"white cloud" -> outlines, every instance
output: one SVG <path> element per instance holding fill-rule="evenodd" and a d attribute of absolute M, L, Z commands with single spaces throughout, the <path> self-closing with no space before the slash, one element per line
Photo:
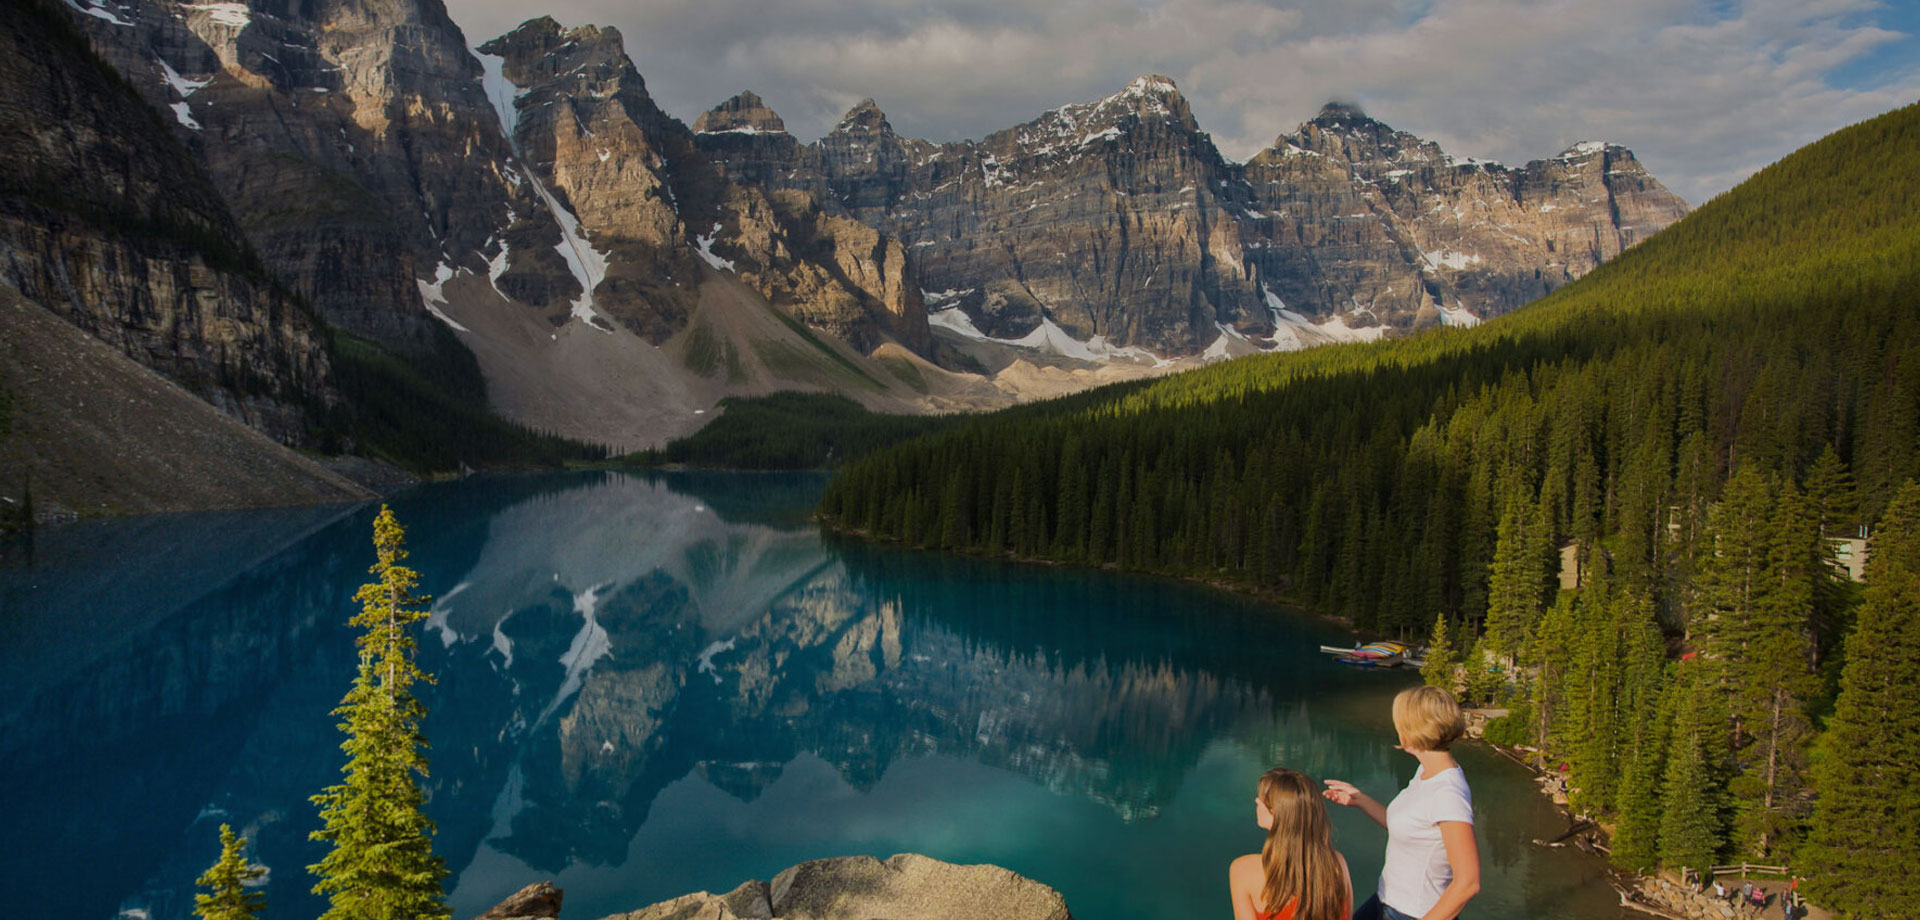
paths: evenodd
<path fill-rule="evenodd" d="M 939 140 L 981 136 L 1061 104 L 1106 96 L 1140 73 L 1173 75 L 1227 156 L 1243 160 L 1311 115 L 1329 98 L 1356 99 L 1382 121 L 1440 142 L 1452 154 L 1521 162 L 1591 137 L 1626 144 L 1667 184 L 1695 203 L 1723 190 L 1763 165 L 1836 128 L 1920 98 L 1920 64 L 1843 85 L 1833 74 L 1915 40 L 1874 24 L 1887 13 L 1876 0 L 1072 0 L 1039 4 L 1018 0 L 550 0 L 547 11 L 566 24 L 615 24 L 661 106 L 687 120 L 742 88 L 758 91 L 802 138 L 828 131 L 852 102 L 872 95 L 901 132 Z M 479 41 L 510 27 L 528 8 L 495 0 L 449 0 L 451 12 Z"/>

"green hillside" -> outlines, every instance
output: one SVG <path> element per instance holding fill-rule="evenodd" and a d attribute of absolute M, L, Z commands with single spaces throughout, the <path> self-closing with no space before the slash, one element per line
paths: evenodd
<path fill-rule="evenodd" d="M 1757 466 L 1797 480 L 1829 445 L 1860 481 L 1860 515 L 1835 526 L 1872 522 L 1901 481 L 1920 472 L 1915 440 L 1920 348 L 1920 200 L 1920 107 L 1910 107 L 1840 132 L 1787 158 L 1591 275 L 1526 309 L 1480 326 L 1382 343 L 1252 357 L 1168 378 L 981 418 L 846 468 L 824 499 L 821 515 L 833 525 L 915 545 L 1203 575 L 1281 591 L 1386 631 L 1425 630 L 1436 612 L 1478 620 L 1497 521 L 1510 492 L 1522 491 L 1546 515 L 1553 536 L 1586 540 L 1637 532 L 1684 487 L 1682 510 L 1696 517 L 1736 466 Z M 1636 474 L 1650 489 L 1627 489 Z"/>
<path fill-rule="evenodd" d="M 1521 311 L 1477 327 L 1382 343 L 1249 358 L 1007 417 L 989 416 L 882 452 L 841 472 L 819 511 L 829 526 L 917 546 L 1206 577 L 1284 596 L 1345 616 L 1366 632 L 1423 636 L 1439 619 L 1479 641 L 1470 658 L 1478 695 L 1507 697 L 1532 713 L 1505 727 L 1574 764 L 1580 806 L 1623 822 L 1615 856 L 1632 866 L 1740 855 L 1788 858 L 1808 836 L 1813 728 L 1833 704 L 1858 592 L 1831 575 L 1825 540 L 1879 521 L 1903 483 L 1920 474 L 1920 105 L 1836 132 L 1785 159 L 1584 279 Z M 1581 564 L 1582 588 L 1558 591 L 1562 546 Z M 1664 641 L 1700 654 L 1688 668 L 1663 663 Z M 1750 684 L 1782 704 L 1764 714 Z M 1485 677 L 1491 663 L 1520 681 Z"/>

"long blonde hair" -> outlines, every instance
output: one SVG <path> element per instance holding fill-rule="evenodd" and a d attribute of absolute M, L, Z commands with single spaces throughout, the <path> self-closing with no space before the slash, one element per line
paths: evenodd
<path fill-rule="evenodd" d="M 1317 786 L 1304 773 L 1278 767 L 1261 776 L 1256 793 L 1273 818 L 1262 852 L 1265 881 L 1261 913 L 1275 913 L 1297 897 L 1294 920 L 1345 920 L 1349 910 L 1346 880 L 1339 857 L 1331 842 L 1331 824 Z"/>

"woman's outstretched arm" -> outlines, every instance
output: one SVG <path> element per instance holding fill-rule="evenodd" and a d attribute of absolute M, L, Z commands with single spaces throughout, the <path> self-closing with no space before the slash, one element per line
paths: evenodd
<path fill-rule="evenodd" d="M 1340 805 L 1356 807 L 1382 827 L 1387 827 L 1387 816 L 1385 806 L 1345 781 L 1328 779 L 1323 781 L 1328 788 L 1322 793 L 1328 800 Z"/>

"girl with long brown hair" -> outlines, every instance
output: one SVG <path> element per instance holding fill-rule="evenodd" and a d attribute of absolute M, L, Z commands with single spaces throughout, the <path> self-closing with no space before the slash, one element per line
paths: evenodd
<path fill-rule="evenodd" d="M 1301 772 L 1277 767 L 1260 777 L 1255 800 L 1256 823 L 1268 832 L 1262 852 L 1239 857 L 1230 865 L 1230 884 L 1235 920 L 1348 920 L 1353 905 L 1352 886 L 1345 858 L 1332 847 L 1330 821 L 1318 786 Z"/>

